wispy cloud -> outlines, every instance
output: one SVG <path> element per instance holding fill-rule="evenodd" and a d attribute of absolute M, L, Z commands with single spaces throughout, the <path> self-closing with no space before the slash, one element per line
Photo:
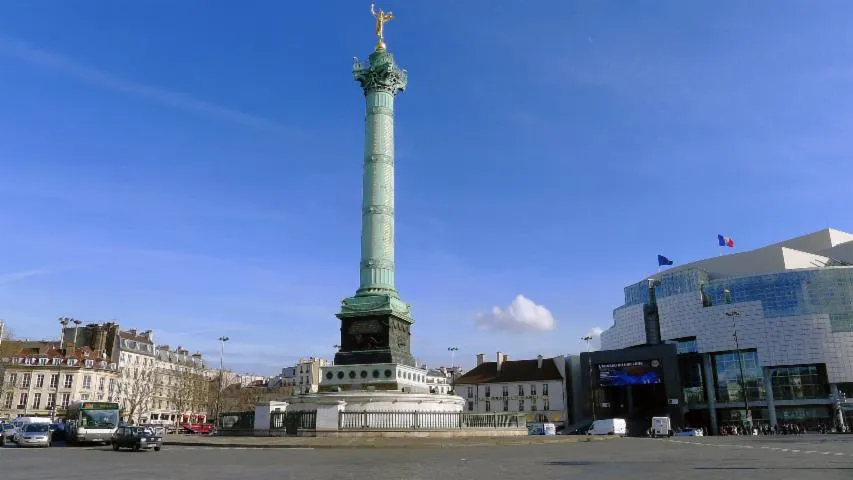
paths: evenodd
<path fill-rule="evenodd" d="M 18 59 L 28 63 L 66 76 L 97 87 L 129 94 L 168 106 L 181 109 L 208 117 L 278 133 L 293 133 L 292 131 L 271 120 L 194 98 L 187 95 L 128 80 L 104 71 L 81 64 L 70 58 L 43 50 L 19 40 L 0 36 L 0 54 Z"/>
<path fill-rule="evenodd" d="M 0 275 L 0 284 L 6 284 L 15 282 L 21 280 L 36 276 L 51 274 L 57 270 L 49 269 L 32 269 L 23 271 L 1 274 Z"/>

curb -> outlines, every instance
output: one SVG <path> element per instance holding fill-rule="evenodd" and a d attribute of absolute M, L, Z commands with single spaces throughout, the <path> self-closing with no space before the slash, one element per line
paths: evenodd
<path fill-rule="evenodd" d="M 356 441 L 338 444 L 319 443 L 293 444 L 258 444 L 234 443 L 192 442 L 164 442 L 163 446 L 178 447 L 198 447 L 244 449 L 248 450 L 261 449 L 372 449 L 380 448 L 387 449 L 428 448 L 488 447 L 493 446 L 527 446 L 576 444 L 611 440 L 616 437 L 609 437 L 586 440 L 537 442 L 533 441 L 483 442 L 412 442 L 394 442 L 368 443 Z"/>

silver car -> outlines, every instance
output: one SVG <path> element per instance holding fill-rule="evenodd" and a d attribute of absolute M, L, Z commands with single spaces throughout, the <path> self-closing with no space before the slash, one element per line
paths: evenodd
<path fill-rule="evenodd" d="M 45 423 L 36 423 L 22 426 L 21 432 L 17 435 L 16 442 L 20 447 L 33 446 L 50 447 L 51 443 L 51 436 L 50 425 Z"/>

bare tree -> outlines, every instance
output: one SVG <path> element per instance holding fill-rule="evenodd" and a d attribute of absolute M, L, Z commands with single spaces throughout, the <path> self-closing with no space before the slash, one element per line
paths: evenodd
<path fill-rule="evenodd" d="M 172 385 L 169 391 L 169 400 L 178 412 L 179 416 L 185 413 L 202 413 L 202 410 L 206 410 L 208 395 L 208 381 L 201 367 L 189 365 L 181 365 L 173 372 Z"/>
<path fill-rule="evenodd" d="M 153 369 L 126 366 L 121 369 L 120 376 L 119 388 L 118 392 L 122 401 L 122 407 L 129 421 L 138 422 L 140 413 L 148 408 L 151 400 L 155 392 L 155 378 Z"/>
<path fill-rule="evenodd" d="M 6 393 L 13 391 L 15 386 L 8 381 L 6 370 L 7 364 L 11 364 L 11 357 L 21 350 L 21 342 L 14 340 L 13 331 L 4 321 L 0 320 L 0 402 L 1 402 L 5 401 Z M 0 403 L 0 409 L 4 406 Z"/>

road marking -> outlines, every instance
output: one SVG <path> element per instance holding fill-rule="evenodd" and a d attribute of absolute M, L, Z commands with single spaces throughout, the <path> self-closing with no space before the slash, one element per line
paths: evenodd
<path fill-rule="evenodd" d="M 810 454 L 815 453 L 819 453 L 816 451 L 811 450 L 807 451 L 803 452 L 803 453 Z"/>
<path fill-rule="evenodd" d="M 846 454 L 842 453 L 834 453 L 834 455 L 838 456 L 842 456 Z"/>

